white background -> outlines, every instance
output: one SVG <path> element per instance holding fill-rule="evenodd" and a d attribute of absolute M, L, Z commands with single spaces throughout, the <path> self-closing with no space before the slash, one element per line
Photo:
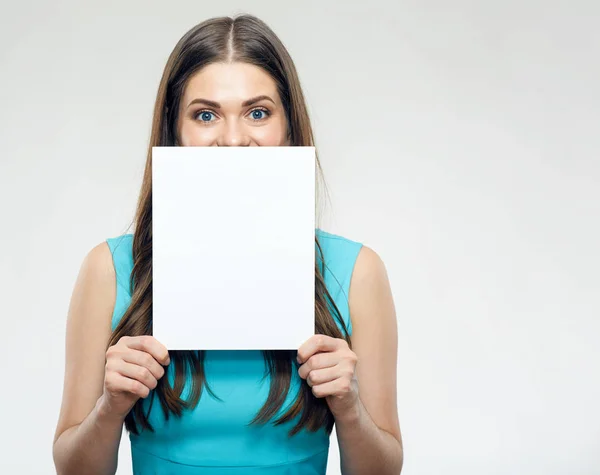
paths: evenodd
<path fill-rule="evenodd" d="M 309 106 L 332 198 L 323 228 L 363 242 L 377 251 L 387 265 L 399 316 L 398 405 L 405 446 L 404 475 L 593 474 L 600 473 L 600 360 L 596 344 L 600 330 L 600 138 L 600 66 L 599 3 L 590 1 L 490 1 L 246 2 L 138 1 L 86 2 L 3 2 L 0 17 L 0 77 L 1 335 L 2 384 L 0 394 L 0 473 L 53 473 L 51 445 L 62 392 L 65 318 L 70 295 L 82 258 L 96 243 L 127 231 L 141 181 L 155 92 L 168 54 L 183 33 L 207 17 L 248 11 L 264 19 L 281 37 L 296 62 Z M 123 438 L 119 473 L 130 473 L 129 446 Z M 337 447 L 333 438 L 329 473 L 339 473 Z"/>

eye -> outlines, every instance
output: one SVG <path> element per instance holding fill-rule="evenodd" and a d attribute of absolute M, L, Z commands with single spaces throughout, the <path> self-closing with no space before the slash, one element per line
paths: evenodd
<path fill-rule="evenodd" d="M 264 108 L 255 108 L 250 112 L 252 120 L 257 122 L 264 120 L 272 114 L 268 109 Z M 198 120 L 202 123 L 206 124 L 216 121 L 211 119 L 211 117 L 216 115 L 212 111 L 208 110 L 200 110 L 194 114 L 194 119 Z"/>
<path fill-rule="evenodd" d="M 210 121 L 211 115 L 214 115 L 214 113 L 210 111 L 206 110 L 200 110 L 202 111 L 198 111 L 195 115 L 195 118 L 205 123 L 212 122 L 212 120 L 211 119 Z"/>
<path fill-rule="evenodd" d="M 256 108 L 251 111 L 251 114 L 252 120 L 256 121 L 260 121 L 265 119 L 270 115 L 270 111 L 264 108 Z"/>

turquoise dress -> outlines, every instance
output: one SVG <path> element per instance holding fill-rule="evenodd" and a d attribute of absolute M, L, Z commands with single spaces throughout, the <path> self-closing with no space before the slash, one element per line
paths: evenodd
<path fill-rule="evenodd" d="M 329 444 L 329 436 L 324 429 L 314 432 L 303 430 L 290 438 L 287 434 L 297 419 L 276 427 L 272 424 L 248 425 L 267 399 L 270 383 L 270 377 L 264 378 L 266 368 L 262 352 L 257 350 L 221 351 L 210 350 L 205 353 L 205 370 L 207 382 L 220 400 L 214 398 L 204 389 L 197 407 L 184 411 L 181 418 L 172 416 L 166 422 L 159 401 L 154 401 L 149 416 L 154 432 L 141 430 L 139 435 L 129 434 L 134 475 L 157 475 L 252 475 L 257 474 L 280 475 L 321 475 L 326 473 Z M 325 283 L 343 318 L 348 330 L 352 331 L 347 298 L 353 268 L 361 247 L 360 243 L 316 229 L 316 234 L 323 250 L 326 267 L 324 277 Z M 112 321 L 113 331 L 130 304 L 130 277 L 133 266 L 132 245 L 132 233 L 106 239 L 113 257 L 117 280 L 116 300 Z M 301 381 L 296 371 L 292 371 L 292 383 L 286 402 L 277 415 L 283 414 L 293 402 Z M 167 367 L 166 377 L 173 381 L 173 365 Z M 146 411 L 154 392 L 142 402 Z M 182 395 L 187 396 L 191 388 L 187 384 Z"/>

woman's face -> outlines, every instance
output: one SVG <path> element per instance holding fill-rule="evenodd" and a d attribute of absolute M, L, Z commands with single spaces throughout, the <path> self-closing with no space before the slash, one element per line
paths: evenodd
<path fill-rule="evenodd" d="M 289 145 L 287 137 L 287 119 L 273 79 L 259 67 L 247 63 L 236 62 L 228 64 L 220 63 L 211 63 L 192 75 L 186 86 L 180 104 L 178 127 L 179 144 L 185 146 L 272 146 Z"/>

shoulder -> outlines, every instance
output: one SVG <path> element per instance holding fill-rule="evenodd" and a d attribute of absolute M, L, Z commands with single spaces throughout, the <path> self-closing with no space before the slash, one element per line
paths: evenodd
<path fill-rule="evenodd" d="M 112 254 L 107 242 L 104 241 L 91 248 L 85 256 L 81 265 L 80 276 L 88 280 L 93 280 L 99 282 L 114 282 L 115 276 L 115 272 L 112 260 Z"/>
<path fill-rule="evenodd" d="M 365 284 L 377 282 L 380 285 L 388 281 L 385 264 L 379 254 L 371 248 L 365 245 L 363 245 L 357 257 L 352 281 L 355 287 L 364 287 Z"/>
<path fill-rule="evenodd" d="M 101 309 L 108 310 L 114 303 L 116 276 L 109 247 L 106 242 L 101 242 L 89 250 L 82 261 L 71 298 L 70 315 L 77 315 L 76 319 L 88 322 L 95 320 L 95 315 L 101 315 L 100 320 L 104 321 Z"/>
<path fill-rule="evenodd" d="M 356 327 L 362 327 L 373 324 L 381 324 L 385 321 L 395 322 L 395 311 L 390 284 L 385 264 L 377 252 L 363 245 L 356 261 L 350 285 L 349 296 L 350 311 Z"/>

